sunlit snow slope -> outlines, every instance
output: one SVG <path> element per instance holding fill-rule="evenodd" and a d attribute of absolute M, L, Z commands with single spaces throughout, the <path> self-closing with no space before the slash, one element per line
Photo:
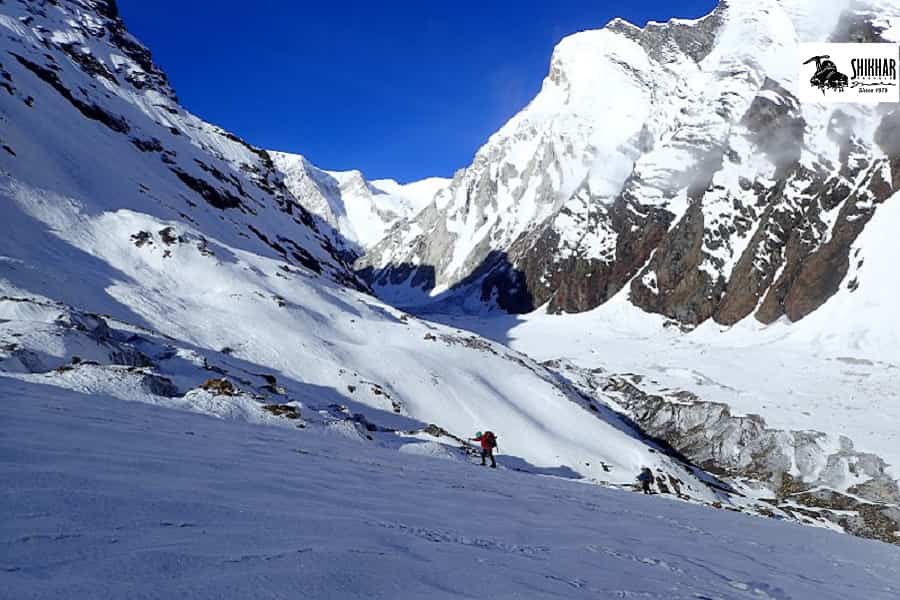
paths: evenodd
<path fill-rule="evenodd" d="M 104 397 L 40 386 L 27 387 L 0 377 L 5 412 L 0 440 L 0 587 L 2 596 L 19 600 L 152 598 L 231 599 L 247 598 L 388 599 L 525 598 L 529 599 L 632 598 L 667 600 L 895 599 L 900 595 L 900 555 L 894 547 L 819 530 L 564 481 L 402 455 L 312 432 L 300 438 L 293 431 L 226 422 L 124 403 Z"/>

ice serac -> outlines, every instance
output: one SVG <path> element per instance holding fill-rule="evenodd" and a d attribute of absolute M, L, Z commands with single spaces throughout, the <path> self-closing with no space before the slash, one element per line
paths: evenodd
<path fill-rule="evenodd" d="M 851 263 L 867 251 L 853 245 L 873 215 L 900 189 L 900 160 L 894 139 L 900 120 L 892 107 L 801 105 L 797 99 L 800 41 L 892 41 L 900 37 L 900 5 L 880 0 L 823 4 L 809 0 L 725 0 L 705 18 L 635 26 L 621 20 L 565 38 L 555 49 L 543 87 L 531 103 L 486 142 L 470 165 L 420 215 L 399 224 L 356 265 L 383 298 L 408 305 L 450 302 L 470 307 L 480 303 L 524 313 L 546 305 L 551 312 L 580 312 L 595 308 L 626 288 L 633 304 L 691 327 L 711 319 L 728 326 L 751 316 L 766 324 L 785 316 L 795 322 L 816 311 L 844 286 L 878 285 L 849 279 Z"/>

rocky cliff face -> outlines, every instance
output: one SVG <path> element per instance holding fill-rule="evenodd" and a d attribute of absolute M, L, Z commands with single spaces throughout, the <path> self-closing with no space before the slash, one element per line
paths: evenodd
<path fill-rule="evenodd" d="M 418 217 L 399 224 L 357 264 L 383 297 L 421 305 L 446 297 L 476 298 L 511 312 L 527 312 L 546 304 L 554 313 L 591 310 L 625 289 L 633 304 L 691 327 L 709 319 L 728 325 L 751 316 L 766 324 L 784 316 L 796 321 L 816 310 L 843 286 L 860 285 L 848 274 L 864 257 L 854 243 L 876 210 L 898 192 L 897 112 L 882 107 L 801 105 L 796 98 L 799 69 L 797 41 L 889 41 L 897 37 L 900 6 L 875 0 L 828 7 L 806 0 L 723 1 L 707 18 L 637 27 L 617 19 L 602 30 L 582 32 L 564 39 L 554 51 L 549 73 L 537 98 L 490 139 L 468 167 Z"/>

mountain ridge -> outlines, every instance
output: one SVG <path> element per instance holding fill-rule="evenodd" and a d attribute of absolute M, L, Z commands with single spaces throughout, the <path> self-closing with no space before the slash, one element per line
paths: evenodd
<path fill-rule="evenodd" d="M 871 214 L 900 189 L 900 155 L 890 142 L 900 111 L 847 105 L 832 109 L 799 103 L 791 90 L 797 87 L 796 43 L 825 35 L 836 41 L 883 41 L 897 38 L 900 8 L 878 1 L 840 4 L 818 15 L 815 3 L 800 0 L 724 1 L 709 15 L 694 21 L 675 20 L 640 28 L 616 19 L 605 28 L 573 34 L 557 45 L 541 92 L 480 149 L 473 162 L 414 219 L 401 222 L 356 265 L 383 298 L 413 310 L 455 298 L 462 307 L 480 304 L 519 314 L 545 306 L 552 312 L 582 312 L 598 307 L 626 288 L 633 304 L 690 328 L 709 320 L 728 326 L 748 317 L 768 324 L 782 317 L 800 322 L 845 286 L 855 285 L 849 255 Z"/>
<path fill-rule="evenodd" d="M 341 171 L 329 171 L 315 166 L 301 155 L 282 152 L 268 151 L 276 166 L 284 176 L 285 184 L 302 206 L 323 219 L 328 224 L 334 228 L 334 241 L 336 245 L 347 246 L 350 253 L 359 256 L 385 236 L 392 226 L 399 221 L 415 216 L 449 180 L 437 176 L 402 184 L 390 179 L 367 180 L 359 170 Z"/>

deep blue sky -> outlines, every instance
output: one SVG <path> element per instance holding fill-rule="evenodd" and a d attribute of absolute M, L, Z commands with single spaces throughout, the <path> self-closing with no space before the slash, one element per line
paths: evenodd
<path fill-rule="evenodd" d="M 318 0 L 118 0 L 128 28 L 147 45 L 170 78 L 185 107 L 207 120 L 227 128 L 259 147 L 302 153 L 320 167 L 331 169 L 361 169 L 368 178 L 392 177 L 404 182 L 432 175 L 448 176 L 468 163 L 480 145 L 534 96 L 546 74 L 552 49 L 563 36 L 581 30 L 600 27 L 617 15 L 642 26 L 648 20 L 701 16 L 713 8 L 716 0 L 638 0 L 611 2 L 584 0 L 440 0 L 396 1 Z"/>

